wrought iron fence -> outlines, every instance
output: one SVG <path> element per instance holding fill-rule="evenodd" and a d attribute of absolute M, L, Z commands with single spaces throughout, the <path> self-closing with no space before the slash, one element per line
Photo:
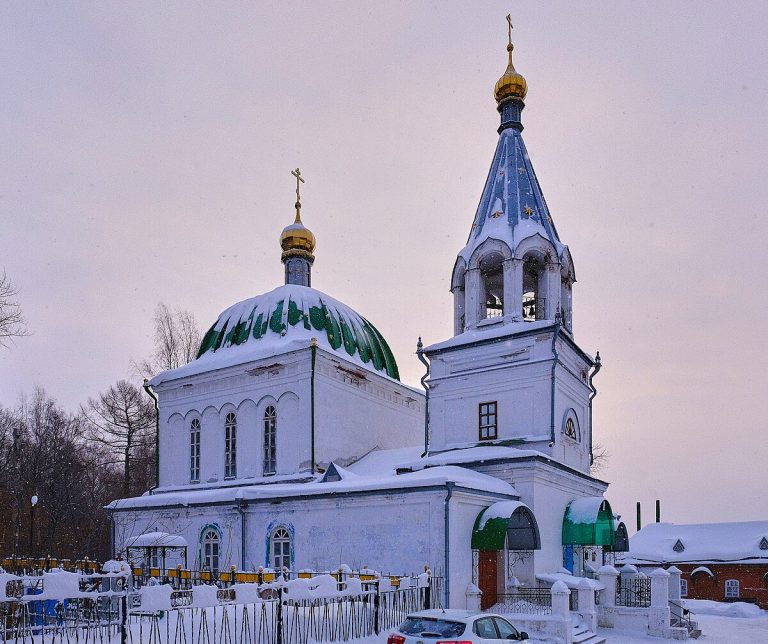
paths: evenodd
<path fill-rule="evenodd" d="M 373 581 L 359 593 L 333 597 L 289 598 L 282 584 L 276 583 L 255 592 L 249 591 L 248 603 L 237 603 L 237 588 L 216 588 L 214 606 L 193 606 L 193 590 L 180 589 L 170 592 L 170 610 L 156 610 L 150 605 L 141 606 L 141 593 L 113 584 L 102 593 L 89 598 L 65 600 L 34 600 L 32 595 L 19 596 L 15 601 L 0 602 L 0 643 L 43 642 L 98 644 L 113 642 L 164 644 L 305 644 L 311 642 L 336 642 L 376 635 L 399 624 L 411 612 L 441 606 L 442 578 L 429 577 L 410 587 L 396 588 Z"/>
<path fill-rule="evenodd" d="M 579 610 L 579 597 L 578 590 L 572 588 L 569 597 L 569 611 L 575 612 Z"/>
<path fill-rule="evenodd" d="M 650 607 L 651 603 L 651 579 L 647 577 L 633 577 L 620 579 L 616 589 L 616 605 L 626 607 Z"/>
<path fill-rule="evenodd" d="M 522 587 L 511 593 L 499 594 L 495 595 L 496 600 L 490 608 L 495 612 L 525 614 L 548 615 L 552 613 L 552 596 L 549 588 L 528 588 Z"/>

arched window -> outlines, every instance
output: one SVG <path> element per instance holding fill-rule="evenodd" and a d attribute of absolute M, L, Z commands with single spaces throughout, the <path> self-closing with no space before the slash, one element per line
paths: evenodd
<path fill-rule="evenodd" d="M 226 415 L 225 422 L 225 478 L 235 478 L 237 475 L 236 460 L 236 441 L 237 421 L 235 413 L 230 412 Z"/>
<path fill-rule="evenodd" d="M 730 579 L 725 581 L 725 598 L 739 598 L 740 594 L 740 584 L 739 580 L 734 579 Z"/>
<path fill-rule="evenodd" d="M 544 319 L 546 310 L 544 298 L 541 297 L 541 290 L 540 286 L 544 272 L 544 264 L 540 259 L 534 256 L 525 257 L 523 264 L 523 300 L 522 305 L 524 321 L 532 321 Z"/>
<path fill-rule="evenodd" d="M 202 540 L 202 561 L 204 569 L 207 569 L 216 574 L 218 573 L 220 564 L 220 538 L 216 530 L 209 529 L 204 532 Z"/>
<path fill-rule="evenodd" d="M 270 405 L 265 409 L 264 416 L 264 447 L 263 470 L 264 475 L 276 474 L 276 408 Z"/>
<path fill-rule="evenodd" d="M 193 419 L 190 426 L 190 481 L 194 483 L 200 481 L 200 461 L 201 425 L 199 419 Z"/>
<path fill-rule="evenodd" d="M 271 565 L 277 572 L 284 567 L 290 570 L 291 564 L 291 558 L 290 554 L 291 546 L 291 539 L 289 531 L 285 527 L 280 527 L 273 532 L 271 540 Z"/>
<path fill-rule="evenodd" d="M 482 284 L 483 301 L 482 318 L 492 318 L 504 315 L 504 289 L 503 258 L 501 254 L 497 252 L 493 252 L 481 260 L 479 265 Z"/>

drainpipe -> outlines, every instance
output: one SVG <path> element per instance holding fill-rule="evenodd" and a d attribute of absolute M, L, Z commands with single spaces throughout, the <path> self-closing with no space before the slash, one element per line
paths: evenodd
<path fill-rule="evenodd" d="M 444 504 L 444 547 L 445 557 L 444 561 L 445 569 L 444 579 L 445 587 L 445 607 L 450 609 L 450 556 L 449 545 L 450 502 L 452 495 L 455 483 L 451 481 L 446 482 L 447 493 Z"/>
<path fill-rule="evenodd" d="M 599 350 L 597 350 L 595 358 L 595 365 L 589 379 L 589 386 L 591 391 L 589 395 L 589 445 L 590 465 L 593 465 L 593 452 L 592 423 L 592 400 L 597 396 L 597 391 L 593 384 L 593 380 L 602 367 Z"/>
<path fill-rule="evenodd" d="M 550 440 L 552 446 L 554 446 L 555 440 L 555 399 L 556 377 L 556 369 L 559 359 L 559 355 L 556 347 L 556 343 L 559 336 L 561 321 L 560 312 L 558 311 L 555 316 L 555 328 L 553 334 L 551 351 L 552 349 L 553 361 L 551 372 L 551 422 L 550 431 L 551 435 Z"/>
<path fill-rule="evenodd" d="M 417 356 L 420 361 L 426 368 L 426 372 L 420 381 L 422 386 L 425 390 L 426 397 L 425 404 L 425 417 L 424 440 L 424 452 L 421 457 L 427 456 L 429 449 L 429 398 L 430 390 L 428 382 L 430 371 L 430 365 L 423 355 L 423 346 L 422 339 L 420 336 L 417 343 Z"/>
<path fill-rule="evenodd" d="M 246 528 L 245 509 L 246 505 L 241 498 L 238 498 L 236 508 L 240 516 L 241 528 L 241 570 L 246 570 Z"/>
<path fill-rule="evenodd" d="M 310 420 L 311 438 L 310 442 L 311 446 L 311 472 L 314 476 L 316 468 L 315 449 L 315 374 L 317 347 L 317 339 L 313 337 L 310 344 L 311 356 L 311 369 L 310 392 L 311 415 Z"/>
<path fill-rule="evenodd" d="M 152 391 L 148 378 L 144 379 L 143 387 L 146 393 L 152 398 L 156 416 L 156 429 L 155 433 L 156 447 L 155 470 L 156 481 L 154 486 L 150 487 L 150 493 L 159 486 L 160 462 L 160 447 L 159 416 L 158 396 Z"/>

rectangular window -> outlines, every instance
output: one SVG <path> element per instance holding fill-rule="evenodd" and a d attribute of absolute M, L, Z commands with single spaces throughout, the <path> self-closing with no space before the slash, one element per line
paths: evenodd
<path fill-rule="evenodd" d="M 479 403 L 479 440 L 492 440 L 497 438 L 497 401 Z"/>
<path fill-rule="evenodd" d="M 738 598 L 740 594 L 739 584 L 739 580 L 730 579 L 725 582 L 725 598 Z"/>
<path fill-rule="evenodd" d="M 681 597 L 687 597 L 688 595 L 688 581 L 685 579 L 681 579 L 680 582 L 680 593 Z"/>

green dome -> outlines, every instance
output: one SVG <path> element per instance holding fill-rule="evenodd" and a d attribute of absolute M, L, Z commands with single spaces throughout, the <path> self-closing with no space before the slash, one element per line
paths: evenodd
<path fill-rule="evenodd" d="M 314 289 L 292 284 L 288 284 L 234 305 L 223 312 L 204 336 L 197 358 L 191 365 L 212 361 L 211 369 L 227 355 L 227 363 L 243 362 L 309 346 L 312 338 L 316 338 L 318 346 L 334 352 L 369 369 L 399 380 L 399 372 L 393 355 L 385 339 L 373 325 L 348 306 Z"/>

